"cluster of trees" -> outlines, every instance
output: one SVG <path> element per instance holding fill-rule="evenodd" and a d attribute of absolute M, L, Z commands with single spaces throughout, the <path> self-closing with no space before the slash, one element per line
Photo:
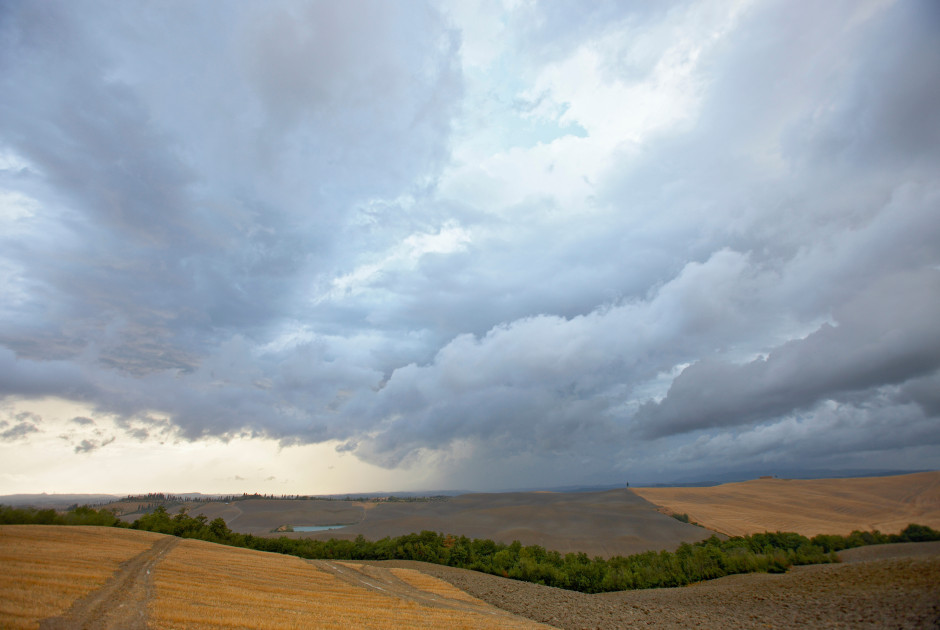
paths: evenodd
<path fill-rule="evenodd" d="M 560 554 L 537 545 L 523 546 L 517 541 L 509 544 L 427 531 L 369 542 L 360 536 L 353 540 L 318 540 L 286 537 L 268 538 L 232 532 L 221 517 L 210 521 L 204 516 L 191 516 L 184 512 L 171 516 L 163 506 L 127 525 L 105 509 L 80 508 L 63 515 L 50 510 L 13 509 L 0 506 L 0 523 L 72 524 L 121 526 L 246 548 L 292 555 L 310 559 L 373 560 L 399 559 L 423 561 L 478 571 L 525 581 L 589 593 L 634 589 L 678 586 L 738 573 L 761 572 L 783 572 L 793 565 L 837 562 L 836 551 L 873 544 L 940 540 L 940 531 L 920 525 L 910 525 L 899 534 L 887 535 L 877 532 L 854 532 L 848 536 L 822 535 L 810 538 L 794 533 L 765 533 L 723 540 L 715 536 L 694 544 L 683 543 L 675 552 L 647 552 L 626 557 L 592 558 L 583 553 Z"/>
<path fill-rule="evenodd" d="M 112 511 L 105 509 L 96 510 L 85 506 L 72 508 L 63 514 L 52 509 L 18 508 L 0 505 L 0 524 L 32 524 L 55 525 L 86 525 L 111 527 L 116 526 L 129 526 L 127 523 L 122 523 Z"/>
<path fill-rule="evenodd" d="M 940 532 L 929 527 L 915 524 L 910 524 L 899 534 L 886 535 L 876 530 L 870 532 L 854 531 L 848 536 L 828 535 L 816 535 L 811 541 L 828 552 L 836 552 L 848 549 L 871 545 L 908 542 L 927 542 L 940 540 Z"/>
<path fill-rule="evenodd" d="M 113 501 L 110 503 L 123 502 L 131 502 L 135 501 L 142 502 L 165 503 L 181 503 L 188 500 L 187 498 L 177 495 L 161 493 L 146 493 L 148 494 L 128 495 L 127 497 Z"/>

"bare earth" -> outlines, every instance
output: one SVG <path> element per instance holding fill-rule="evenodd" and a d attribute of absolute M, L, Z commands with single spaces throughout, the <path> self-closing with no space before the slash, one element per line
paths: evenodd
<path fill-rule="evenodd" d="M 768 531 L 793 531 L 808 536 L 820 534 L 848 534 L 855 530 L 869 531 L 876 529 L 884 533 L 898 533 L 909 524 L 914 523 L 940 529 L 940 471 L 886 477 L 804 480 L 764 479 L 700 488 L 635 488 L 635 493 L 669 512 L 689 514 L 690 519 L 710 529 L 730 535 L 742 535 Z"/>

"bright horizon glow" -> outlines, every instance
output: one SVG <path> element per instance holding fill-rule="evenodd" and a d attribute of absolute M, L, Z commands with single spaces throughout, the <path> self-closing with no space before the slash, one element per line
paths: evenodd
<path fill-rule="evenodd" d="M 212 495 L 268 494 L 273 495 L 318 495 L 424 489 L 415 486 L 415 471 L 385 471 L 346 454 L 336 453 L 336 442 L 281 447 L 276 440 L 245 436 L 224 440 L 216 438 L 189 441 L 169 433 L 140 440 L 129 437 L 112 417 L 95 415 L 89 408 L 61 399 L 15 401 L 5 412 L 15 414 L 27 409 L 43 417 L 43 433 L 16 450 L 6 449 L 5 471 L 0 474 L 0 494 L 99 494 L 132 495 L 159 492 L 178 494 L 193 492 Z M 71 420 L 77 418 L 93 418 L 94 425 L 80 425 Z M 77 458 L 81 461 L 81 476 L 70 476 Z M 80 452 L 83 442 L 92 448 Z"/>

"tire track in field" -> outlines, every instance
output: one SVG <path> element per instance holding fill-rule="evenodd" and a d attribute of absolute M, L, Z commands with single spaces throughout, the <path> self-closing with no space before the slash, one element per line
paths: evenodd
<path fill-rule="evenodd" d="M 62 615 L 45 619 L 40 622 L 40 630 L 125 630 L 147 629 L 148 605 L 153 595 L 153 570 L 166 554 L 178 544 L 180 539 L 173 537 L 167 537 L 158 541 L 149 549 L 121 564 L 119 569 L 105 584 L 73 603 L 69 610 Z"/>
<path fill-rule="evenodd" d="M 422 605 L 464 612 L 499 616 L 516 617 L 499 608 L 489 606 L 484 603 L 476 605 L 422 590 L 406 582 L 387 569 L 366 565 L 356 567 L 324 560 L 307 560 L 314 566 L 352 585 L 369 589 L 378 594 L 410 600 Z"/>
<path fill-rule="evenodd" d="M 457 609 L 456 600 L 450 600 L 428 592 L 422 591 L 408 584 L 387 570 L 375 570 L 371 566 L 367 572 L 365 567 L 359 568 L 323 560 L 307 560 L 319 569 L 331 574 L 345 582 L 354 586 L 363 587 L 383 595 L 402 598 L 426 605 L 453 609 Z"/>

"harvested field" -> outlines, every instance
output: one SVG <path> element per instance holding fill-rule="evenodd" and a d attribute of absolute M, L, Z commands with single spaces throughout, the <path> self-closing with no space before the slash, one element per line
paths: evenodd
<path fill-rule="evenodd" d="M 322 525 L 353 520 L 354 525 L 331 531 L 280 534 L 288 537 L 352 539 L 361 534 L 369 540 L 400 536 L 425 530 L 510 543 L 518 539 L 523 545 L 538 545 L 561 552 L 584 552 L 591 556 L 627 555 L 650 550 L 673 550 L 683 542 L 695 542 L 709 537 L 713 532 L 677 521 L 658 512 L 653 504 L 624 489 L 599 492 L 567 493 L 543 492 L 468 494 L 442 501 L 363 504 L 343 501 L 299 501 L 249 500 L 194 508 L 192 514 L 203 514 L 211 519 L 221 515 L 234 531 L 270 536 L 270 530 L 285 523 L 293 525 Z"/>
<path fill-rule="evenodd" d="M 74 602 L 104 585 L 115 571 L 125 562 L 150 548 L 155 541 L 166 538 L 158 534 L 96 527 L 72 527 L 17 525 L 0 526 L 0 614 L 0 628 L 38 628 L 40 620 L 65 613 Z"/>
<path fill-rule="evenodd" d="M 940 471 L 885 477 L 806 480 L 762 479 L 710 487 L 680 488 L 636 488 L 633 492 L 672 513 L 687 513 L 691 519 L 710 529 L 730 535 L 742 535 L 767 531 L 793 531 L 808 536 L 820 534 L 848 534 L 854 530 L 878 530 L 884 533 L 898 533 L 911 522 L 940 529 Z"/>
<path fill-rule="evenodd" d="M 121 529 L 42 526 L 0 526 L 0 557 L 4 569 L 0 584 L 0 628 L 38 628 L 54 630 L 77 628 L 114 629 L 155 627 L 164 628 L 389 628 L 536 628 L 545 626 L 486 604 L 433 577 L 410 570 L 393 573 L 387 569 L 343 570 L 344 577 L 337 577 L 334 563 L 310 562 L 288 556 L 231 548 L 209 543 Z"/>
<path fill-rule="evenodd" d="M 320 564 L 282 555 L 228 548 L 199 541 L 183 541 L 156 569 L 156 600 L 151 604 L 152 618 L 156 627 L 167 628 L 316 628 L 536 628 L 539 624 L 517 618 L 480 601 L 453 603 L 435 594 L 419 602 L 389 588 L 378 589 L 374 579 L 351 580 L 341 579 Z"/>

